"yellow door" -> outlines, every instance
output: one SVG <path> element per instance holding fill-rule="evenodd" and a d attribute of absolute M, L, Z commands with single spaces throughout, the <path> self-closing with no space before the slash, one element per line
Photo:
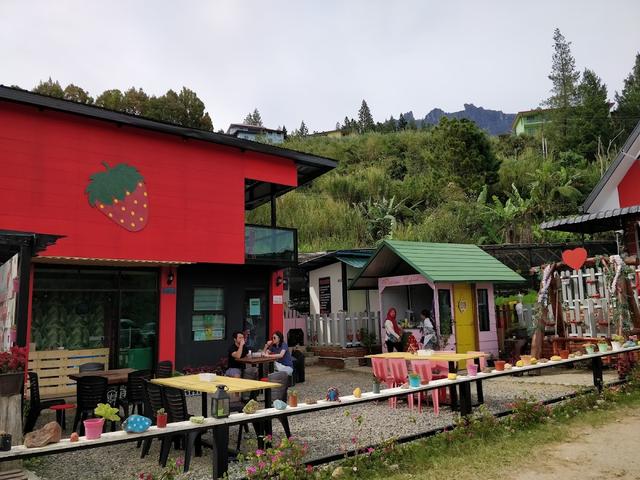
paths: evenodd
<path fill-rule="evenodd" d="M 476 350 L 476 340 L 477 336 L 476 329 L 475 309 L 473 295 L 473 290 L 470 284 L 454 284 L 453 293 L 454 299 L 456 352 L 463 353 Z"/>

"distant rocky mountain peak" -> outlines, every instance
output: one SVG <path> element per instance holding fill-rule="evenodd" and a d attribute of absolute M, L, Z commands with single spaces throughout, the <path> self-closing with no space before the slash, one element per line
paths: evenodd
<path fill-rule="evenodd" d="M 433 125 L 439 123 L 442 117 L 462 119 L 465 118 L 474 122 L 482 129 L 493 135 L 499 135 L 511 132 L 511 127 L 517 114 L 507 113 L 497 110 L 486 109 L 482 107 L 477 107 L 471 103 L 464 103 L 464 110 L 456 112 L 446 112 L 439 108 L 434 108 L 422 119 L 416 119 L 416 125 L 420 127 L 424 124 Z M 409 118 L 414 118 L 414 112 L 410 111 L 403 114 L 404 118 L 409 122 Z"/>

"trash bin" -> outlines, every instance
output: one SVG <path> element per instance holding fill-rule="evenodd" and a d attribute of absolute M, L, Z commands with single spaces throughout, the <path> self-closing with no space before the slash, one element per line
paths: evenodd
<path fill-rule="evenodd" d="M 287 343 L 289 347 L 294 347 L 298 345 L 303 346 L 304 344 L 304 333 L 302 329 L 298 328 L 291 328 L 287 333 Z"/>
<path fill-rule="evenodd" d="M 291 353 L 293 361 L 294 367 L 294 374 L 296 378 L 296 382 L 301 383 L 305 381 L 305 359 L 304 355 L 301 351 L 295 350 Z"/>

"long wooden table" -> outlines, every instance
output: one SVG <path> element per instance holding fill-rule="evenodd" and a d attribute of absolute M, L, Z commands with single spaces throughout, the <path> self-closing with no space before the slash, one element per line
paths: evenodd
<path fill-rule="evenodd" d="M 470 353 L 461 353 L 441 351 L 435 351 L 430 355 L 421 355 L 408 352 L 390 352 L 379 354 L 367 355 L 366 358 L 403 359 L 407 361 L 421 360 L 442 361 L 448 361 L 449 373 L 457 373 L 457 362 L 462 361 L 473 360 L 479 367 L 479 359 L 488 355 L 484 352 Z M 458 409 L 458 393 L 456 388 L 452 386 L 449 389 L 451 401 L 451 407 L 454 411 Z M 477 395 L 479 404 L 484 403 L 482 381 L 483 380 L 479 379 L 475 381 L 476 385 Z"/>
<path fill-rule="evenodd" d="M 160 385 L 188 391 L 196 391 L 201 392 L 202 410 L 202 416 L 208 417 L 208 394 L 216 392 L 218 385 L 226 385 L 229 393 L 242 393 L 263 390 L 265 391 L 265 408 L 272 408 L 271 389 L 281 387 L 279 383 L 259 381 L 218 375 L 211 381 L 200 380 L 199 374 L 164 378 L 151 379 L 151 382 Z M 215 450 L 219 470 L 226 473 L 228 464 L 229 454 L 228 448 L 229 438 L 229 425 L 224 425 L 214 430 Z M 272 427 L 271 418 L 262 421 L 262 431 L 266 434 L 272 434 Z M 192 437 L 189 442 L 196 438 Z"/>
<path fill-rule="evenodd" d="M 91 440 L 81 437 L 78 442 L 72 443 L 68 438 L 56 443 L 37 448 L 27 448 L 21 445 L 12 447 L 10 451 L 0 452 L 0 463 L 13 460 L 99 447 L 137 441 L 142 439 L 166 436 L 182 432 L 192 435 L 197 435 L 209 429 L 214 429 L 214 436 L 218 438 L 215 430 L 226 429 L 227 433 L 226 442 L 228 442 L 228 426 L 245 423 L 248 418 L 256 420 L 277 418 L 282 415 L 312 414 L 318 411 L 349 407 L 353 405 L 383 400 L 407 394 L 409 392 L 426 392 L 453 384 L 459 385 L 462 395 L 461 415 L 469 415 L 471 411 L 469 384 L 476 378 L 467 376 L 460 376 L 455 380 L 436 380 L 420 387 L 383 389 L 380 393 L 364 392 L 357 398 L 351 395 L 341 396 L 339 402 L 329 402 L 321 399 L 315 404 L 300 403 L 296 408 L 289 407 L 284 411 L 279 411 L 273 408 L 261 410 L 252 415 L 248 415 L 241 413 L 231 414 L 229 418 L 221 419 L 206 418 L 202 425 L 194 424 L 188 421 L 168 424 L 167 428 L 159 429 L 155 426 L 150 427 L 146 432 L 137 434 L 120 431 L 103 434 L 100 440 Z M 594 385 L 600 392 L 604 386 L 602 372 L 602 357 L 640 352 L 640 346 L 615 351 L 601 352 L 568 359 L 521 367 L 514 367 L 510 370 L 477 374 L 485 380 L 489 380 L 528 371 L 539 371 L 544 369 L 586 361 L 592 361 Z M 212 456 L 213 479 L 222 477 L 226 471 L 227 464 L 216 454 Z M 227 443 L 223 446 L 226 450 Z"/>

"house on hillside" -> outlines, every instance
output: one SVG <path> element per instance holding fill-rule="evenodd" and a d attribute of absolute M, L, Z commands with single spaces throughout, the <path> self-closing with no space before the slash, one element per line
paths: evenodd
<path fill-rule="evenodd" d="M 277 144 L 282 144 L 286 138 L 283 130 L 275 130 L 260 126 L 240 124 L 230 124 L 226 133 L 227 134 L 241 139 L 253 141 L 263 141 L 264 143 Z"/>
<path fill-rule="evenodd" d="M 527 135 L 535 136 L 544 130 L 544 125 L 550 121 L 549 116 L 550 109 L 538 109 L 523 111 L 517 113 L 512 125 L 512 132 L 516 135 L 526 134 Z"/>
<path fill-rule="evenodd" d="M 297 230 L 277 227 L 276 197 L 305 184 L 337 166 L 333 160 L 251 141 L 240 135 L 232 136 L 185 128 L 90 106 L 0 86 L 0 192 L 0 250 L 3 279 L 11 279 L 11 293 L 0 299 L 15 298 L 15 309 L 0 308 L 3 343 L 2 350 L 12 343 L 41 351 L 105 349 L 109 367 L 153 368 L 158 360 L 171 360 L 178 370 L 186 366 L 211 365 L 226 354 L 234 330 L 248 331 L 250 343 L 263 346 L 270 333 L 283 328 L 283 268 L 297 264 Z M 270 225 L 245 225 L 245 212 L 264 204 L 271 204 Z"/>

